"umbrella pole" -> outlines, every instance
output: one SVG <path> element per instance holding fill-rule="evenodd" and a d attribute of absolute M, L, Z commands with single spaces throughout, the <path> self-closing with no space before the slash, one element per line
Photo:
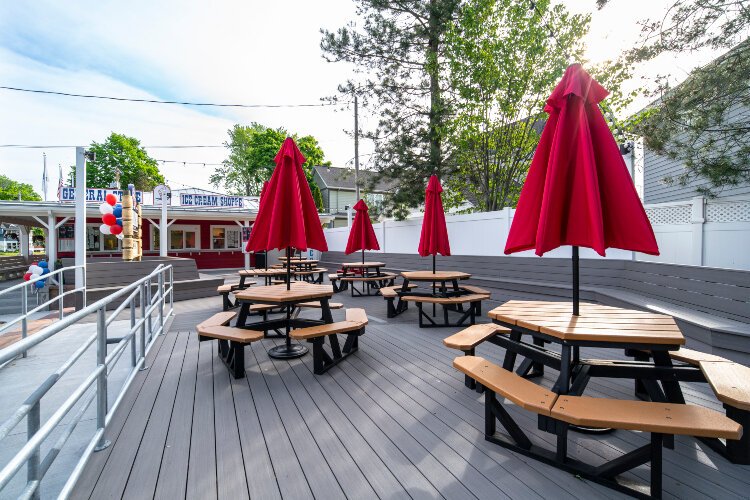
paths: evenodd
<path fill-rule="evenodd" d="M 572 246 L 572 273 L 573 295 L 573 316 L 579 316 L 579 246 Z"/>
<path fill-rule="evenodd" d="M 286 280 L 287 290 L 290 290 L 291 279 L 290 260 L 290 249 L 291 248 L 287 247 L 286 256 Z"/>
<path fill-rule="evenodd" d="M 267 271 L 268 267 L 268 263 L 267 258 L 268 260 L 268 254 L 266 249 L 264 252 L 264 267 Z"/>
<path fill-rule="evenodd" d="M 436 254 L 432 254 L 432 273 L 435 274 L 436 270 Z M 433 317 L 435 317 L 436 313 L 436 305 L 433 301 Z M 433 296 L 435 296 L 435 283 L 433 280 Z"/>
<path fill-rule="evenodd" d="M 362 264 L 364 264 L 365 260 L 364 249 L 362 249 Z"/>

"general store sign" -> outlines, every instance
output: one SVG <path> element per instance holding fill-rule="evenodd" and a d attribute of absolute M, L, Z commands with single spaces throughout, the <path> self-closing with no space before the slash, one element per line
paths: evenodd
<path fill-rule="evenodd" d="M 180 194 L 180 202 L 181 206 L 200 207 L 222 207 L 243 208 L 243 198 L 239 196 L 230 196 L 214 194 Z"/>
<path fill-rule="evenodd" d="M 120 203 L 122 200 L 123 190 L 113 189 L 86 188 L 86 202 L 95 203 L 101 203 L 106 201 L 106 194 L 114 194 Z M 74 202 L 76 197 L 76 187 L 65 186 L 60 189 L 60 201 L 65 202 Z M 143 191 L 136 191 L 136 200 L 139 204 L 143 203 Z"/>

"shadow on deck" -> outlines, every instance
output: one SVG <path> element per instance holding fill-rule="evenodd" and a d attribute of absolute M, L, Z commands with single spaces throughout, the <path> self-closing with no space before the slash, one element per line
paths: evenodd
<path fill-rule="evenodd" d="M 92 456 L 74 492 L 74 498 L 326 498 L 620 498 L 621 494 L 508 451 L 484 440 L 484 397 L 464 387 L 463 376 L 450 366 L 457 353 L 443 346 L 442 339 L 459 329 L 455 328 L 419 330 L 414 310 L 386 323 L 384 302 L 380 297 L 354 298 L 340 293 L 335 300 L 367 309 L 370 320 L 358 353 L 323 375 L 313 376 L 310 355 L 289 362 L 270 359 L 265 352 L 279 341 L 267 339 L 246 349 L 247 378 L 234 380 L 216 355 L 216 342 L 199 343 L 193 325 L 221 309 L 217 298 L 182 303 L 171 332 L 157 340 L 148 364 L 130 388 L 106 433 L 113 446 Z M 676 498 L 746 498 L 750 487 L 748 468 L 731 464 L 694 439 L 677 436 L 674 450 L 664 450 L 664 496 Z M 624 430 L 603 436 L 570 434 L 569 455 L 591 463 L 600 463 L 644 444 L 649 436 Z M 586 395 L 632 399 L 632 381 L 593 379 Z M 508 404 L 508 410 L 536 442 L 552 448 L 555 437 L 537 430 L 536 416 Z M 682 384 L 688 402 L 721 409 L 708 388 L 702 384 Z M 494 345 L 478 347 L 477 354 L 500 363 L 504 352 Z M 591 350 L 586 356 L 612 358 L 622 353 Z M 648 466 L 642 466 L 629 474 L 647 482 Z M 550 386 L 556 373 L 549 370 L 543 385 Z"/>

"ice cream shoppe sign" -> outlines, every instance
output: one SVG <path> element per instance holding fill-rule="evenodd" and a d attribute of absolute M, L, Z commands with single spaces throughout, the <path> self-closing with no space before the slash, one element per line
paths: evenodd
<path fill-rule="evenodd" d="M 239 196 L 231 196 L 215 194 L 180 194 L 180 202 L 181 206 L 201 207 L 220 207 L 243 208 L 243 198 Z"/>

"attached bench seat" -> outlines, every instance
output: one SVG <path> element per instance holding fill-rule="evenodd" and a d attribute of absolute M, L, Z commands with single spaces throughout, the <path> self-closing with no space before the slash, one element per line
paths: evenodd
<path fill-rule="evenodd" d="M 463 351 L 465 355 L 474 356 L 476 346 L 488 339 L 497 334 L 510 334 L 510 329 L 493 323 L 471 325 L 459 332 L 444 339 L 443 342 L 447 347 Z M 481 392 L 481 385 L 477 385 L 475 380 L 469 376 L 465 376 L 465 385 L 469 388 Z"/>
<path fill-rule="evenodd" d="M 716 439 L 738 440 L 742 436 L 743 426 L 716 411 L 693 405 L 607 399 L 578 396 L 558 395 L 492 363 L 474 355 L 455 358 L 453 366 L 485 387 L 485 436 L 487 440 L 615 489 L 640 496 L 643 492 L 618 482 L 615 477 L 649 461 L 651 466 L 650 497 L 661 498 L 663 436 L 676 434 Z M 651 442 L 612 461 L 598 466 L 591 466 L 567 456 L 567 431 L 570 424 L 594 427 L 607 427 L 651 433 Z M 539 429 L 557 434 L 557 447 L 555 453 L 536 447 L 496 398 L 496 394 L 511 401 L 518 406 L 539 415 Z M 496 423 L 498 419 L 508 432 L 512 441 L 496 435 Z"/>
<path fill-rule="evenodd" d="M 446 297 L 423 296 L 411 295 L 402 296 L 401 300 L 405 302 L 415 302 L 419 311 L 419 328 L 430 327 L 462 326 L 467 319 L 469 319 L 469 324 L 473 325 L 477 316 L 481 315 L 481 302 L 490 298 L 489 294 L 470 293 L 465 295 Z M 423 303 L 442 305 L 443 311 L 443 323 L 439 323 L 435 321 L 427 314 L 423 310 Z M 448 314 L 450 310 L 456 310 L 464 313 L 455 323 L 451 323 Z M 467 310 L 463 312 L 463 305 L 468 304 Z"/>
<path fill-rule="evenodd" d="M 223 310 L 226 311 L 235 307 L 239 304 L 235 301 L 233 302 L 229 296 L 232 293 L 236 291 L 241 289 L 240 283 L 234 283 L 232 284 L 227 284 L 221 285 L 217 287 L 217 293 L 222 296 L 222 302 Z M 257 282 L 251 281 L 245 281 L 242 289 L 253 285 Z"/>
<path fill-rule="evenodd" d="M 396 305 L 395 300 L 399 298 L 398 291 L 399 290 L 403 289 L 403 285 L 394 285 L 396 286 L 381 287 L 379 291 L 386 301 L 387 305 L 387 318 L 393 318 L 408 308 L 408 303 L 400 300 Z M 418 285 L 412 283 L 407 285 L 408 290 L 415 289 Z"/>
<path fill-rule="evenodd" d="M 364 309 L 353 308 L 346 311 L 346 319 L 343 321 L 295 329 L 289 333 L 292 338 L 298 340 L 305 340 L 313 345 L 313 357 L 314 373 L 318 375 L 324 373 L 352 353 L 358 350 L 358 337 L 365 333 L 365 326 L 369 323 Z M 343 348 L 340 347 L 337 334 L 346 334 L 346 340 Z M 326 337 L 330 345 L 331 355 L 326 351 L 324 346 Z"/>
<path fill-rule="evenodd" d="M 245 377 L 244 360 L 244 345 L 264 339 L 264 332 L 227 326 L 236 315 L 236 312 L 226 311 L 214 315 L 196 326 L 196 330 L 199 335 L 199 341 L 218 340 L 219 356 L 235 379 Z"/>

